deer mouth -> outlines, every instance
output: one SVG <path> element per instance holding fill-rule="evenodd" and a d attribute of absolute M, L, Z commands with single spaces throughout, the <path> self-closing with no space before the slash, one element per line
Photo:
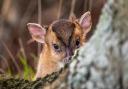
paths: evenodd
<path fill-rule="evenodd" d="M 71 62 L 72 57 L 71 56 L 67 56 L 69 57 L 65 57 L 62 61 L 63 61 L 63 63 L 67 64 Z"/>
<path fill-rule="evenodd" d="M 72 58 L 70 57 L 66 57 L 62 59 L 63 60 L 58 63 L 60 68 L 62 68 L 66 65 L 64 64 L 69 64 L 70 63 Z"/>

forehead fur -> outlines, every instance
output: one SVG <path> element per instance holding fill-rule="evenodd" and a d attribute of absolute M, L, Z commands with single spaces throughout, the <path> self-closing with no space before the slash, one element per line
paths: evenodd
<path fill-rule="evenodd" d="M 64 45 L 69 46 L 69 42 L 70 43 L 73 32 L 74 32 L 75 24 L 67 20 L 59 20 L 57 21 L 52 24 L 52 28 L 53 32 L 55 32 L 56 35 L 59 40 L 63 42 Z"/>

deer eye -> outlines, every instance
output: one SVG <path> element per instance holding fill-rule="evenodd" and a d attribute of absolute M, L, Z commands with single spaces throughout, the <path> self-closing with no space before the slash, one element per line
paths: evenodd
<path fill-rule="evenodd" d="M 75 45 L 76 43 L 76 47 L 79 48 L 80 46 L 80 41 L 81 40 L 77 39 Z"/>
<path fill-rule="evenodd" d="M 53 44 L 53 48 L 56 49 L 54 50 L 58 52 L 61 51 L 59 45 L 55 44 Z"/>

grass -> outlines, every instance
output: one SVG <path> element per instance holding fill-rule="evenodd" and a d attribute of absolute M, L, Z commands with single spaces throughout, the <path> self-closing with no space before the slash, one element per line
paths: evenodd
<path fill-rule="evenodd" d="M 33 80 L 35 73 L 33 68 L 28 64 L 27 59 L 23 45 L 23 43 L 21 39 L 19 39 L 19 43 L 20 47 L 18 54 L 19 64 L 20 62 L 23 68 L 21 70 L 21 68 L 18 64 L 16 60 L 16 57 L 14 57 L 11 51 L 8 47 L 4 42 L 2 42 L 4 47 L 6 51 L 10 57 L 13 63 L 16 68 L 16 71 L 18 71 L 18 73 L 14 75 L 14 73 L 12 71 L 6 58 L 2 56 L 0 56 L 3 60 L 3 63 L 7 66 L 7 70 L 2 70 L 4 71 L 4 75 L 5 77 L 8 76 L 13 77 L 11 76 L 18 78 L 22 78 L 28 80 Z M 35 59 L 37 57 L 34 55 L 32 55 L 32 59 Z"/>
<path fill-rule="evenodd" d="M 29 64 L 28 66 L 27 59 L 21 55 L 19 55 L 19 57 L 20 61 L 23 66 L 23 70 L 22 75 L 24 79 L 31 80 L 33 79 L 35 74 L 33 69 Z"/>
<path fill-rule="evenodd" d="M 10 68 L 9 66 L 8 68 L 5 72 L 4 70 L 4 74 L 2 74 L 2 77 L 6 78 L 10 77 L 8 78 L 13 77 L 18 78 L 22 78 L 26 80 L 33 80 L 35 74 L 34 70 L 28 63 L 26 58 L 20 54 L 19 53 L 18 59 L 19 59 L 21 64 L 23 67 L 22 71 L 20 67 L 20 72 L 18 72 L 18 73 L 14 75 L 14 74 Z M 1 78 L 0 77 L 0 79 L 1 79 Z"/>

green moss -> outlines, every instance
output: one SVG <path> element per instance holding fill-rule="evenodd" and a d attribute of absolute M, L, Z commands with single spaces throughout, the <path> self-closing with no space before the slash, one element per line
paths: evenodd
<path fill-rule="evenodd" d="M 9 78 L 7 80 L 4 76 L 4 78 L 0 77 L 0 89 L 39 89 L 46 86 L 51 84 L 53 82 L 59 77 L 60 73 L 62 73 L 63 69 L 57 72 L 55 72 L 51 74 L 46 76 L 47 77 L 36 79 L 38 80 L 32 81 L 24 79 Z M 67 67 L 66 65 L 65 69 Z"/>

